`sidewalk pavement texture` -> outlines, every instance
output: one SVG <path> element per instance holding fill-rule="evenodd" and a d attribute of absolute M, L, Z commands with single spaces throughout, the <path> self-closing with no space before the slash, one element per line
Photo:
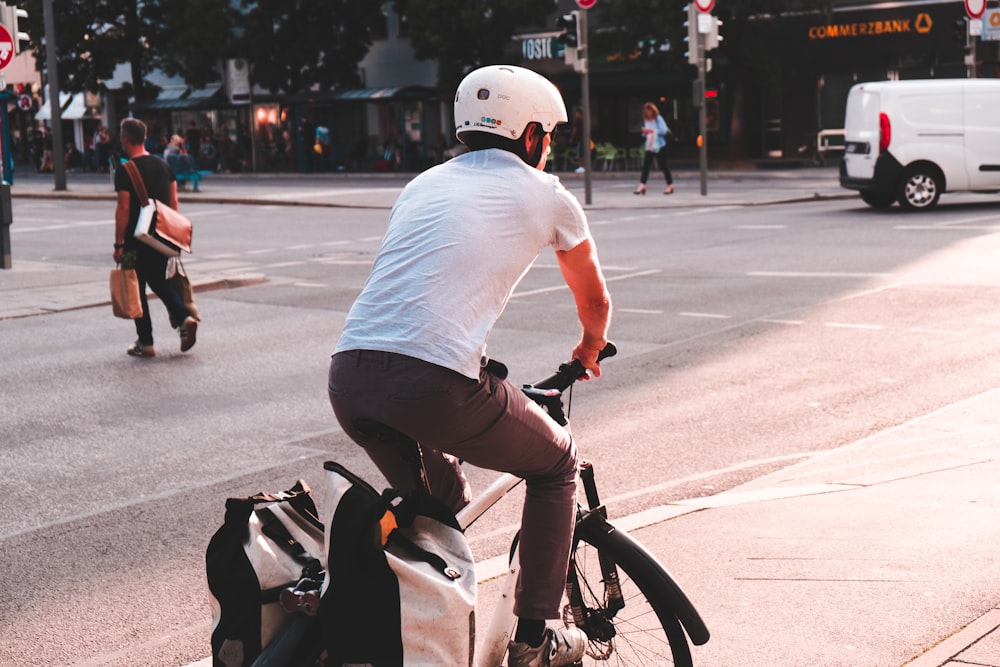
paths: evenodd
<path fill-rule="evenodd" d="M 1000 387 L 835 450 L 787 458 L 791 465 L 722 493 L 670 503 L 612 521 L 632 533 L 665 563 L 702 613 L 713 639 L 693 650 L 696 666 L 815 666 L 1000 667 L 1000 605 L 996 583 L 1000 578 L 1000 418 Z M 827 168 L 777 171 L 731 170 L 709 174 L 707 195 L 700 195 L 698 171 L 675 171 L 676 194 L 635 196 L 636 173 L 594 174 L 592 208 L 743 206 L 854 196 L 838 188 L 835 170 Z M 191 202 L 389 207 L 409 177 L 329 175 L 286 175 L 208 176 L 197 193 L 181 192 L 181 207 Z M 14 267 L 0 272 L 0 320 L 107 304 L 107 271 L 17 261 L 15 241 Z M 114 200 L 108 175 L 69 174 L 67 191 L 55 192 L 49 175 L 18 179 L 12 189 L 16 226 L 18 197 L 87 198 Z M 478 564 L 481 600 L 489 600 L 504 562 L 502 557 Z M 214 277 L 196 281 L 196 291 L 262 281 L 264 276 Z M 569 173 L 562 180 L 583 201 L 583 177 Z"/>

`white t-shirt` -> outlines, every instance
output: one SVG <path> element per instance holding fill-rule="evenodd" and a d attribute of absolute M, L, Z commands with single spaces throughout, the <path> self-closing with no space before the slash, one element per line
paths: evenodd
<path fill-rule="evenodd" d="M 489 335 L 513 291 L 542 249 L 548 246 L 561 251 L 570 250 L 591 237 L 586 217 L 577 199 L 565 189 L 556 177 L 528 166 L 518 156 L 500 149 L 487 149 L 463 154 L 420 174 L 408 184 L 393 207 L 385 235 L 364 288 L 350 310 L 335 352 L 360 349 L 394 352 L 446 367 L 474 379 L 478 378 Z"/>

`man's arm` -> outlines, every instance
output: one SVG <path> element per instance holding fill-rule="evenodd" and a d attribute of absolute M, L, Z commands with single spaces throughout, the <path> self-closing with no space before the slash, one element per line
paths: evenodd
<path fill-rule="evenodd" d="M 565 281 L 573 294 L 582 328 L 581 340 L 573 350 L 572 356 L 580 361 L 596 377 L 600 377 L 600 368 L 596 358 L 607 342 L 607 333 L 611 316 L 611 301 L 592 239 L 588 239 L 568 251 L 557 251 L 556 255 Z"/>
<path fill-rule="evenodd" d="M 128 190 L 119 190 L 117 193 L 117 200 L 115 212 L 115 245 L 119 246 L 124 243 L 125 233 L 129 222 L 130 200 L 130 196 Z M 123 248 L 117 246 L 114 251 L 114 259 L 116 263 L 120 263 Z"/>

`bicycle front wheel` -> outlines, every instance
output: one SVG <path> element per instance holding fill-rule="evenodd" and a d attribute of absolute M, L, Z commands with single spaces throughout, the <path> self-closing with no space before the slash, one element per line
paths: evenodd
<path fill-rule="evenodd" d="M 591 638 L 584 661 L 585 665 L 621 665 L 626 666 L 675 665 L 688 667 L 693 664 L 690 649 L 671 591 L 680 590 L 660 564 L 626 533 L 616 530 L 588 529 L 587 524 L 579 524 L 577 530 L 573 561 L 575 580 L 583 610 L 573 608 L 572 602 L 567 602 L 564 612 L 564 623 L 582 626 Z M 612 562 L 618 573 L 621 596 L 609 595 L 604 573 Z M 603 569 L 598 554 L 606 560 Z"/>

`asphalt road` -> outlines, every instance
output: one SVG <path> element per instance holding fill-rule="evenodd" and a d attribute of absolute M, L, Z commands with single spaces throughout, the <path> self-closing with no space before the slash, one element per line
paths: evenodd
<path fill-rule="evenodd" d="M 94 307 L 0 321 L 0 430 L 2 434 L 0 536 L 3 554 L 0 663 L 12 665 L 181 665 L 208 655 L 209 612 L 203 576 L 204 547 L 221 520 L 225 497 L 288 488 L 299 476 L 320 487 L 322 461 L 334 458 L 374 481 L 375 471 L 338 430 L 325 398 L 327 357 L 347 307 L 361 286 L 384 226 L 385 208 L 331 208 L 193 203 L 184 207 L 198 224 L 197 253 L 187 264 L 189 272 L 251 271 L 267 277 L 262 284 L 197 295 L 204 317 L 196 348 L 182 356 L 160 305 L 153 303 L 158 358 L 138 361 L 123 354 L 134 337 L 130 324 Z M 995 387 L 1000 363 L 1000 265 L 996 264 L 1000 210 L 994 205 L 956 203 L 921 216 L 873 212 L 854 199 L 755 207 L 726 204 L 668 208 L 603 205 L 589 213 L 616 307 L 612 336 L 622 351 L 598 381 L 577 388 L 573 411 L 574 433 L 594 465 L 613 516 L 622 516 L 672 500 L 716 493 L 818 452 L 833 448 Z M 578 328 L 552 254 L 543 254 L 516 293 L 491 341 L 491 354 L 507 363 L 516 382 L 541 378 L 569 354 Z M 100 269 L 110 262 L 110 211 L 108 202 L 40 200 L 17 202 L 19 259 L 32 263 Z M 503 553 L 520 509 L 515 498 L 469 534 L 478 559 Z"/>

